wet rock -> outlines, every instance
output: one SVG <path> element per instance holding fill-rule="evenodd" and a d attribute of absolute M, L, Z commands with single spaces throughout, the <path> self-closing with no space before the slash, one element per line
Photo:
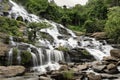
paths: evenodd
<path fill-rule="evenodd" d="M 51 75 L 52 80 L 53 79 L 58 80 L 64 80 L 62 73 L 58 72 Z"/>
<path fill-rule="evenodd" d="M 77 69 L 81 71 L 83 70 L 87 70 L 88 69 L 88 65 L 86 64 L 82 64 L 84 65 L 79 65 L 78 64 Z"/>
<path fill-rule="evenodd" d="M 59 61 L 58 63 L 61 65 L 65 65 L 68 64 L 64 61 Z"/>
<path fill-rule="evenodd" d="M 10 66 L 6 67 L 4 66 L 0 66 L 0 76 L 5 77 L 11 77 L 16 76 L 23 75 L 25 71 L 25 68 L 22 66 Z"/>
<path fill-rule="evenodd" d="M 76 48 L 72 49 L 67 52 L 70 56 L 72 62 L 87 62 L 94 61 L 95 60 L 93 56 L 86 51 L 85 49 L 79 48 Z"/>
<path fill-rule="evenodd" d="M 40 76 L 39 79 L 40 80 L 52 80 L 49 78 L 44 76 Z"/>
<path fill-rule="evenodd" d="M 93 73 L 89 73 L 88 75 L 87 73 L 88 80 L 102 80 L 102 79 L 101 75 L 96 75 Z"/>
<path fill-rule="evenodd" d="M 58 70 L 63 71 L 64 71 L 68 70 L 68 66 L 66 65 L 61 65 L 60 69 Z"/>
<path fill-rule="evenodd" d="M 112 64 L 107 65 L 107 67 L 104 71 L 107 73 L 111 74 L 115 74 L 119 73 L 119 69 L 118 71 L 117 66 L 111 63 Z"/>
<path fill-rule="evenodd" d="M 103 80 L 104 79 L 115 79 L 119 77 L 113 76 L 115 75 L 105 74 L 101 74 Z"/>
<path fill-rule="evenodd" d="M 18 47 L 18 49 L 23 50 L 27 50 L 30 46 L 27 44 L 21 43 L 23 44 L 19 44 Z"/>
<path fill-rule="evenodd" d="M 4 10 L 3 15 L 4 16 L 8 16 L 9 14 L 10 13 L 6 11 L 6 13 Z"/>
<path fill-rule="evenodd" d="M 76 65 L 73 63 L 68 63 L 67 65 L 71 68 L 72 68 Z"/>
<path fill-rule="evenodd" d="M 94 71 L 99 73 L 103 72 L 103 71 L 106 67 L 106 65 L 94 65 L 93 68 Z"/>
<path fill-rule="evenodd" d="M 103 64 L 111 64 L 109 63 L 118 64 L 116 63 L 120 60 L 118 59 L 117 59 L 111 56 L 106 56 L 108 57 L 103 57 L 103 61 L 102 59 Z"/>
<path fill-rule="evenodd" d="M 110 52 L 111 56 L 116 58 L 119 59 L 120 59 L 120 49 L 112 49 Z"/>

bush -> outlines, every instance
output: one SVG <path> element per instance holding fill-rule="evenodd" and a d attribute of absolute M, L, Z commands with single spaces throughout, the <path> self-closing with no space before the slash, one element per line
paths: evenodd
<path fill-rule="evenodd" d="M 74 76 L 73 73 L 73 71 L 67 71 L 63 72 L 63 78 L 66 80 L 72 80 Z"/>
<path fill-rule="evenodd" d="M 69 49 L 68 48 L 63 46 L 59 46 L 57 49 L 57 50 L 62 51 L 68 51 Z"/>
<path fill-rule="evenodd" d="M 24 65 L 30 62 L 32 58 L 31 53 L 27 51 L 22 51 L 21 54 L 21 64 Z"/>
<path fill-rule="evenodd" d="M 87 20 L 84 25 L 85 30 L 86 28 L 86 33 L 89 33 L 100 32 L 104 30 L 105 22 L 105 20 L 101 20 L 95 19 L 97 20 Z"/>
<path fill-rule="evenodd" d="M 115 42 L 120 43 L 120 7 L 114 7 L 110 9 L 108 15 L 108 19 L 105 26 L 105 32 L 106 32 L 108 37 L 112 39 L 114 39 Z"/>
<path fill-rule="evenodd" d="M 5 18 L 7 17 L 1 17 L 0 15 L 0 32 L 1 32 L 11 35 L 16 36 L 20 36 L 21 34 L 19 31 L 19 25 L 17 21 L 13 19 Z"/>
<path fill-rule="evenodd" d="M 18 63 L 17 57 L 18 53 L 18 49 L 17 48 L 13 48 L 13 61 L 12 59 L 13 65 L 19 64 Z"/>

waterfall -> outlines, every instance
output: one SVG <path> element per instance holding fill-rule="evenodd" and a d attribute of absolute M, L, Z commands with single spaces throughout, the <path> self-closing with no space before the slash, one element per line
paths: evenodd
<path fill-rule="evenodd" d="M 10 45 L 12 46 L 16 46 L 16 44 L 13 40 L 13 37 L 11 36 L 9 37 L 10 41 Z"/>
<path fill-rule="evenodd" d="M 103 40 L 103 43 L 102 43 L 99 41 L 95 40 L 95 38 L 93 38 L 81 36 L 81 42 L 80 40 L 81 44 L 81 47 L 84 48 L 92 55 L 97 59 L 95 60 L 103 60 L 101 59 L 105 56 L 110 56 L 110 50 L 114 48 L 113 47 L 109 45 Z"/>
<path fill-rule="evenodd" d="M 26 48 L 31 54 L 32 55 L 33 67 L 32 69 L 36 71 L 43 72 L 43 73 L 49 70 L 55 70 L 59 69 L 60 65 L 59 66 L 58 61 L 65 61 L 65 57 L 68 59 L 69 59 L 69 56 L 65 56 L 64 55 L 62 51 L 54 50 L 57 48 L 61 47 L 70 49 L 75 48 L 83 48 L 85 49 L 98 60 L 100 60 L 105 56 L 109 56 L 110 50 L 113 49 L 113 48 L 104 41 L 103 41 L 104 43 L 101 42 L 96 40 L 93 38 L 82 36 L 77 36 L 70 30 L 66 28 L 60 24 L 51 21 L 45 20 L 47 19 L 41 20 L 38 16 L 31 14 L 29 14 L 22 6 L 18 5 L 14 2 L 11 0 L 9 0 L 12 5 L 12 7 L 10 11 L 9 12 L 10 15 L 8 17 L 12 18 L 17 19 L 17 17 L 21 16 L 25 22 L 25 20 L 26 20 L 30 22 L 46 22 L 51 25 L 50 26 L 49 28 L 41 29 L 40 32 L 44 32 L 47 33 L 54 39 L 52 43 L 50 43 L 50 41 L 46 39 L 41 39 L 39 34 L 37 34 L 38 41 L 37 46 L 40 46 L 39 48 L 30 44 L 24 43 L 25 44 L 14 42 L 12 38 L 11 39 L 12 46 L 13 45 L 19 44 L 17 45 L 20 46 L 20 44 L 30 46 Z M 9 59 L 11 65 L 12 63 L 12 49 L 13 51 L 12 47 L 9 52 Z M 36 51 L 32 51 L 32 48 L 36 49 L 34 50 Z M 44 49 L 40 48 L 40 47 L 44 47 Z M 20 55 L 18 55 L 18 58 L 20 58 Z M 19 59 L 18 59 L 19 61 L 21 60 Z"/>
<path fill-rule="evenodd" d="M 35 66 L 33 67 L 38 66 L 38 62 L 37 57 L 33 52 L 32 53 L 30 48 L 28 48 L 28 51 L 31 53 L 33 61 L 33 66 Z"/>
<path fill-rule="evenodd" d="M 12 64 L 13 55 L 12 57 L 13 54 L 13 48 L 11 48 L 8 54 L 8 59 L 9 65 L 13 65 Z"/>
<path fill-rule="evenodd" d="M 17 58 L 19 66 L 21 63 L 21 54 L 19 50 L 18 51 Z"/>

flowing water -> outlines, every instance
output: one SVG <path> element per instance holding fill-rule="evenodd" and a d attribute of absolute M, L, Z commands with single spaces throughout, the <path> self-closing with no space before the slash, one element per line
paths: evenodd
<path fill-rule="evenodd" d="M 109 56 L 110 51 L 112 48 L 111 46 L 107 44 L 104 40 L 102 42 L 98 41 L 93 38 L 88 37 L 84 36 L 80 36 L 80 37 L 75 35 L 72 31 L 66 28 L 60 24 L 50 21 L 49 21 L 45 19 L 43 20 L 38 17 L 38 16 L 31 14 L 30 14 L 21 6 L 17 4 L 11 0 L 8 1 L 12 4 L 12 7 L 9 13 L 10 15 L 8 17 L 16 19 L 20 16 L 22 17 L 24 21 L 33 22 L 46 22 L 51 25 L 50 26 L 49 28 L 41 29 L 40 32 L 44 32 L 49 34 L 53 39 L 53 40 L 52 44 L 49 40 L 45 39 L 41 39 L 39 34 L 37 33 L 38 40 L 37 45 L 44 47 L 47 47 L 48 49 L 44 48 L 46 49 L 36 47 L 30 44 L 24 43 L 17 43 L 17 46 L 23 45 L 27 45 L 30 46 L 26 49 L 31 53 L 32 57 L 33 63 L 33 70 L 42 72 L 46 72 L 46 68 L 48 70 L 55 70 L 59 69 L 60 65 L 56 62 L 61 61 L 65 61 L 65 58 L 70 59 L 69 56 L 64 56 L 63 52 L 61 51 L 56 50 L 56 48 L 63 47 L 70 49 L 75 48 L 83 48 L 85 49 L 98 60 L 100 60 L 105 56 Z M 11 63 L 12 58 L 12 48 L 9 53 L 9 60 L 11 64 L 12 62 Z M 11 43 L 15 45 L 16 43 L 11 38 Z M 20 54 L 19 57 L 20 59 Z M 69 61 L 68 59 L 67 61 Z M 35 50 L 32 50 L 33 49 Z"/>

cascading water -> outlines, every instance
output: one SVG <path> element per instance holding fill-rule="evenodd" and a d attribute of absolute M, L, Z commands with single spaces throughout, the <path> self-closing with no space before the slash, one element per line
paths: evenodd
<path fill-rule="evenodd" d="M 8 54 L 8 59 L 9 65 L 12 65 L 13 53 L 13 48 L 11 48 Z"/>
<path fill-rule="evenodd" d="M 58 24 L 54 22 L 46 20 L 47 19 L 42 20 L 38 17 L 32 14 L 29 14 L 23 7 L 18 5 L 14 2 L 11 0 L 9 0 L 12 5 L 12 7 L 9 13 L 10 13 L 9 17 L 17 19 L 17 17 L 21 16 L 24 19 L 22 20 L 26 20 L 30 22 L 47 22 L 51 27 L 45 29 L 41 29 L 40 32 L 44 32 L 49 34 L 54 39 L 53 43 L 50 43 L 48 40 L 39 38 L 40 35 L 38 33 L 37 36 L 39 39 L 37 45 L 44 46 L 42 47 L 47 47 L 50 49 L 46 49 L 38 48 L 32 45 L 25 43 L 23 44 L 30 46 L 26 49 L 31 53 L 33 60 L 33 66 L 34 64 L 33 70 L 36 70 L 42 72 L 46 72 L 46 68 L 50 70 L 55 70 L 59 69 L 60 65 L 56 62 L 60 61 L 64 61 L 65 60 L 63 52 L 54 49 L 61 47 L 59 46 L 65 47 L 69 49 L 76 48 L 76 47 L 83 48 L 84 48 L 98 60 L 100 60 L 105 56 L 109 56 L 109 53 L 112 48 L 112 47 L 104 42 L 105 44 L 102 43 L 98 41 L 93 38 L 85 37 L 83 36 L 79 37 L 80 39 L 70 30 L 66 28 L 60 24 Z M 9 53 L 9 56 L 13 55 L 12 54 L 12 48 Z M 34 48 L 36 51 L 36 53 L 31 50 L 31 48 Z M 17 43 L 19 47 L 19 45 L 22 43 Z M 63 30 L 61 30 L 57 29 L 59 28 Z M 10 62 L 11 60 L 12 56 L 11 58 L 10 56 Z M 63 33 L 60 31 L 64 31 Z M 68 56 L 67 58 L 69 58 Z"/>
<path fill-rule="evenodd" d="M 81 43 L 81 47 L 85 48 L 88 52 L 92 54 L 97 60 L 103 60 L 101 59 L 105 56 L 110 56 L 110 50 L 114 48 L 113 47 L 109 45 L 104 41 L 106 40 L 103 40 L 103 43 L 99 41 L 95 40 L 95 38 L 86 37 L 82 36 L 80 41 Z"/>

